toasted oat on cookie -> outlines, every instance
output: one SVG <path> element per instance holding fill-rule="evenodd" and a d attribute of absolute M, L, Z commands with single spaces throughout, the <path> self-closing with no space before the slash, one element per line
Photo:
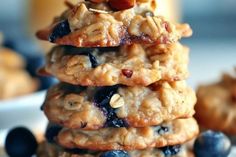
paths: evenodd
<path fill-rule="evenodd" d="M 197 135 L 199 131 L 198 126 L 195 120 L 191 118 L 187 119 L 178 119 L 170 122 L 164 123 L 158 126 L 147 127 L 139 128 L 124 128 L 126 127 L 118 128 L 106 128 L 98 130 L 92 131 L 87 131 L 79 129 L 63 129 L 58 135 L 58 141 L 61 146 L 68 148 L 78 148 L 94 150 L 125 150 L 144 149 L 156 147 L 160 148 L 166 146 L 180 144 L 184 143 L 193 138 Z"/>
<path fill-rule="evenodd" d="M 105 3 L 98 4 L 89 2 L 82 2 L 77 4 L 77 5 L 63 13 L 60 18 L 56 18 L 51 26 L 45 29 L 41 30 L 37 33 L 38 38 L 56 43 L 60 45 L 69 45 L 79 47 L 110 47 L 134 43 L 148 43 L 163 44 L 176 42 L 178 40 L 182 37 L 186 37 L 191 36 L 192 32 L 191 28 L 186 24 L 173 24 L 169 22 L 162 17 L 154 15 L 155 9 L 152 9 L 153 6 L 146 5 L 148 4 L 153 4 L 150 2 L 138 4 L 133 7 L 132 8 L 120 11 L 114 11 Z"/>
<path fill-rule="evenodd" d="M 201 125 L 206 128 L 209 128 L 215 130 L 222 131 L 228 134 L 235 135 L 236 135 L 236 124 L 235 126 L 236 120 L 236 75 L 234 75 L 224 74 L 219 82 L 214 83 L 207 85 L 203 85 L 198 88 L 197 93 L 198 101 L 195 108 L 196 110 L 196 115 L 195 115 L 200 125 Z"/>
<path fill-rule="evenodd" d="M 108 86 L 120 84 L 131 86 L 139 85 L 146 86 L 160 80 L 175 81 L 186 79 L 188 76 L 188 71 L 189 49 L 179 43 L 174 43 L 176 44 L 164 45 L 143 46 L 138 44 L 126 45 L 119 48 L 78 48 L 67 46 L 62 46 L 56 47 L 48 54 L 45 70 L 49 73 L 56 76 L 59 80 L 76 85 L 91 86 Z"/>
<path fill-rule="evenodd" d="M 194 105 L 196 101 L 196 98 L 193 90 L 187 86 L 185 82 L 181 81 L 182 82 L 174 82 L 170 83 L 164 82 L 154 84 L 148 87 L 135 86 L 135 87 L 118 86 L 104 87 L 81 87 L 69 85 L 70 84 L 61 83 L 49 89 L 43 108 L 49 120 L 60 125 L 62 125 L 68 128 L 78 128 L 94 130 L 104 127 L 123 127 L 127 126 L 134 127 L 143 127 L 153 125 L 157 125 L 165 121 L 169 121 L 178 118 L 182 118 L 191 117 L 194 113 Z"/>
<path fill-rule="evenodd" d="M 171 157 L 193 157 L 191 152 L 187 150 L 188 149 L 184 146 L 179 145 L 163 147 L 164 148 L 154 148 L 143 150 L 123 151 L 113 150 L 104 152 L 98 151 L 93 151 L 76 149 L 72 150 L 65 150 L 62 148 L 53 144 L 47 143 L 48 142 L 44 142 L 40 143 L 38 148 L 37 151 L 37 157 L 100 157 L 105 155 L 109 156 L 109 154 L 115 153 L 123 155 L 127 155 L 127 157 L 166 157 L 167 155 Z"/>

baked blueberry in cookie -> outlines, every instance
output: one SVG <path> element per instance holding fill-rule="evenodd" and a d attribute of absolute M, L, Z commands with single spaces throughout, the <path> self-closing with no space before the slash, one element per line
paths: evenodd
<path fill-rule="evenodd" d="M 69 34 L 71 32 L 68 20 L 63 20 L 65 21 L 62 21 L 56 25 L 53 29 L 53 30 L 49 36 L 49 41 L 53 42 L 58 38 L 60 38 L 64 36 Z"/>
<path fill-rule="evenodd" d="M 169 146 L 161 148 L 162 152 L 164 153 L 166 157 L 175 155 L 179 153 L 181 148 L 181 146 L 180 145 L 176 145 L 174 146 Z"/>
<path fill-rule="evenodd" d="M 156 126 L 155 128 L 157 133 L 161 135 L 162 135 L 168 132 L 169 131 L 169 127 L 168 126 L 164 126 L 160 125 L 161 126 Z"/>
<path fill-rule="evenodd" d="M 109 103 L 111 98 L 117 91 L 119 87 L 119 85 L 114 85 L 116 86 L 104 87 L 103 87 L 96 92 L 94 98 L 94 102 L 96 106 L 100 108 L 103 112 L 104 114 L 107 118 L 105 125 L 105 127 L 124 127 L 128 126 L 126 122 L 123 120 L 117 117 L 116 112 L 115 114 L 115 109 L 111 107 Z"/>
<path fill-rule="evenodd" d="M 129 157 L 129 155 L 126 151 L 116 150 L 112 150 L 114 151 L 109 151 L 102 154 L 100 157 Z"/>

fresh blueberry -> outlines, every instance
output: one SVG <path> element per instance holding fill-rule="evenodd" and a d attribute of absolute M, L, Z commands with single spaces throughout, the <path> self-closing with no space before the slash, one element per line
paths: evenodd
<path fill-rule="evenodd" d="M 164 153 L 165 157 L 169 157 L 177 154 L 180 152 L 181 146 L 180 145 L 176 145 L 174 146 L 168 146 L 161 148 L 162 152 Z"/>
<path fill-rule="evenodd" d="M 36 152 L 37 146 L 38 145 L 36 140 L 33 134 L 27 129 L 23 127 L 18 127 L 13 129 L 8 133 L 5 143 L 5 147 L 7 154 L 11 157 L 31 157 Z"/>
<path fill-rule="evenodd" d="M 45 136 L 48 142 L 51 143 L 55 143 L 55 139 L 58 134 L 62 128 L 61 126 L 54 124 L 49 124 L 46 130 Z"/>
<path fill-rule="evenodd" d="M 200 135 L 196 140 L 194 144 L 194 152 L 196 156 L 197 157 L 226 157 L 229 155 L 231 148 L 231 143 L 228 137 L 222 133 L 220 132 L 215 132 L 210 130 L 200 134 Z"/>
<path fill-rule="evenodd" d="M 49 41 L 52 42 L 53 42 L 58 38 L 60 38 L 64 36 L 70 34 L 68 33 L 72 33 L 71 32 L 68 20 L 64 20 L 62 21 L 54 27 L 54 28 L 52 32 L 49 37 Z"/>
<path fill-rule="evenodd" d="M 102 154 L 100 157 L 130 157 L 128 153 L 126 151 L 114 150 L 113 151 L 109 151 Z"/>

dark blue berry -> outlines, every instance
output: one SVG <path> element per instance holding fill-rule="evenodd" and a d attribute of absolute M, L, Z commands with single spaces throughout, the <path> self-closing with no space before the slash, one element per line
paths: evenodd
<path fill-rule="evenodd" d="M 194 152 L 196 156 L 197 157 L 226 157 L 229 155 L 231 148 L 231 143 L 228 137 L 223 134 L 224 133 L 211 131 L 207 131 L 202 133 L 201 133 L 199 137 L 196 140 L 194 144 Z"/>
<path fill-rule="evenodd" d="M 161 148 L 162 152 L 164 153 L 165 157 L 169 157 L 177 154 L 180 152 L 181 146 L 180 145 L 176 145 L 174 146 L 169 146 Z"/>
<path fill-rule="evenodd" d="M 92 68 L 95 68 L 99 65 L 97 60 L 95 59 L 97 58 L 90 53 L 88 53 L 88 56 L 90 60 Z"/>
<path fill-rule="evenodd" d="M 51 143 L 55 143 L 55 139 L 59 132 L 61 131 L 62 127 L 58 125 L 54 124 L 49 124 L 46 130 L 45 136 L 48 142 Z"/>
<path fill-rule="evenodd" d="M 74 54 L 80 55 L 84 55 L 88 56 L 90 61 L 91 65 L 92 68 L 96 68 L 99 64 L 96 58 L 92 53 L 95 51 L 99 51 L 98 50 L 97 48 L 78 48 L 70 46 L 65 46 L 66 51 L 65 49 L 67 55 L 76 55 Z"/>
<path fill-rule="evenodd" d="M 31 157 L 36 152 L 37 146 L 38 145 L 36 140 L 33 134 L 27 129 L 23 127 L 18 127 L 13 129 L 8 133 L 5 143 L 5 147 L 7 154 L 11 157 Z"/>
<path fill-rule="evenodd" d="M 53 42 L 57 39 L 62 37 L 71 33 L 71 32 L 68 20 L 64 20 L 62 21 L 54 27 L 52 32 L 49 37 L 49 41 L 52 42 Z"/>
<path fill-rule="evenodd" d="M 94 100 L 95 105 L 102 111 L 107 118 L 106 122 L 105 127 L 126 127 L 128 126 L 126 122 L 122 119 L 118 118 L 115 112 L 115 109 L 110 106 L 109 103 L 111 98 L 117 91 L 119 87 L 118 85 L 114 86 L 104 87 L 101 88 L 95 93 Z"/>
<path fill-rule="evenodd" d="M 162 135 L 168 132 L 169 131 L 169 127 L 163 126 L 156 126 L 155 129 L 158 134 Z"/>
<path fill-rule="evenodd" d="M 130 157 L 128 153 L 126 151 L 114 150 L 113 151 L 109 151 L 102 154 L 100 157 Z"/>

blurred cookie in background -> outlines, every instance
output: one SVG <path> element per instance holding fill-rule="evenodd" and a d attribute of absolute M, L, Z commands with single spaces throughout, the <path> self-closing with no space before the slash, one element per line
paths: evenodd
<path fill-rule="evenodd" d="M 32 78 L 28 72 L 24 69 L 26 65 L 26 64 L 23 58 L 18 54 L 12 50 L 4 47 L 0 46 L 0 99 L 7 99 L 27 94 L 31 93 L 37 90 L 39 85 L 38 81 L 37 80 Z"/>
<path fill-rule="evenodd" d="M 236 124 L 235 126 L 236 120 L 236 72 L 235 70 L 234 74 L 223 74 L 223 75 L 220 81 L 211 84 L 199 86 L 198 90 L 197 91 L 197 95 L 198 101 L 195 107 L 196 112 L 195 116 L 199 123 L 203 128 L 212 129 L 212 130 L 221 131 L 229 135 L 236 135 Z"/>

